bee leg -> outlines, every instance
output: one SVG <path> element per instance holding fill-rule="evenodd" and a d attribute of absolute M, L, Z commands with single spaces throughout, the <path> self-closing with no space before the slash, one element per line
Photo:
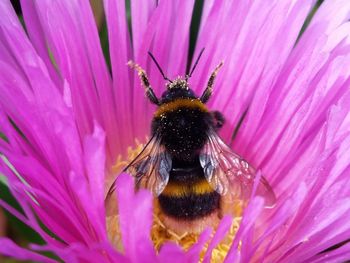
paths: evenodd
<path fill-rule="evenodd" d="M 137 71 L 140 78 L 142 84 L 145 89 L 145 91 L 146 95 L 151 102 L 157 105 L 159 105 L 160 104 L 158 99 L 155 94 L 149 82 L 149 80 L 145 71 L 137 64 L 132 61 L 130 61 L 126 64 Z"/>
<path fill-rule="evenodd" d="M 208 81 L 207 86 L 200 99 L 203 103 L 206 103 L 209 99 L 211 95 L 212 94 L 214 81 L 219 70 L 222 67 L 223 63 L 224 62 L 220 62 L 220 64 L 215 68 L 210 77 Z"/>
<path fill-rule="evenodd" d="M 214 124 L 214 128 L 217 130 L 219 130 L 224 125 L 225 121 L 225 119 L 222 113 L 218 111 L 212 111 L 211 113 L 213 120 Z"/>

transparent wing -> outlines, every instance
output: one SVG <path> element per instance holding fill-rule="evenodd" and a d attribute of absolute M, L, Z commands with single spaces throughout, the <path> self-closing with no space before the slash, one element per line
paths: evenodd
<path fill-rule="evenodd" d="M 163 191 L 168 182 L 169 178 L 169 173 L 172 166 L 172 162 L 170 154 L 165 150 L 164 146 L 160 144 L 161 140 L 160 135 L 155 135 L 149 142 L 138 156 L 130 163 L 126 169 L 126 171 L 130 172 L 135 177 L 136 181 L 136 187 L 139 188 L 139 187 L 146 188 L 150 190 L 157 196 Z"/>
<path fill-rule="evenodd" d="M 141 152 L 122 172 L 128 172 L 135 177 L 136 188 L 146 188 L 153 192 L 157 196 L 163 191 L 168 182 L 169 178 L 169 173 L 171 169 L 172 165 L 172 161 L 170 155 L 161 144 L 161 139 L 159 134 L 155 134 L 145 146 Z M 109 202 L 110 198 L 115 200 L 111 203 L 114 203 L 116 199 L 111 197 L 115 194 L 116 182 L 115 180 L 109 190 L 105 200 L 106 207 L 109 207 L 111 202 Z"/>
<path fill-rule="evenodd" d="M 254 168 L 247 163 L 244 159 L 232 151 L 230 147 L 225 144 L 216 132 L 213 129 L 208 132 L 208 140 L 200 154 L 200 162 L 207 180 L 213 188 L 219 193 L 223 195 L 228 193 L 243 200 L 248 200 L 250 197 L 253 190 L 255 175 L 256 172 Z M 256 194 L 265 198 L 265 206 L 270 207 L 274 206 L 276 199 L 275 195 L 271 187 L 265 178 L 261 177 L 259 184 L 257 188 Z"/>

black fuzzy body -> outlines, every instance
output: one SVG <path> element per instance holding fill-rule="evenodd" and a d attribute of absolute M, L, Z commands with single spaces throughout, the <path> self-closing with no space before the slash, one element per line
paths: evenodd
<path fill-rule="evenodd" d="M 200 110 L 191 108 L 179 108 L 174 111 L 167 113 L 160 117 L 153 120 L 153 129 L 159 133 L 161 137 L 161 144 L 165 146 L 166 150 L 170 153 L 173 158 L 185 161 L 190 161 L 196 157 L 206 142 L 207 138 L 206 132 L 209 128 L 210 122 L 210 115 L 206 112 L 201 112 Z"/>
<path fill-rule="evenodd" d="M 174 107 L 158 116 L 154 117 L 152 124 L 152 134 L 156 133 L 160 134 L 162 144 L 171 156 L 172 162 L 172 168 L 169 175 L 169 184 L 175 185 L 179 187 L 188 187 L 194 191 L 183 195 L 170 195 L 160 194 L 159 199 L 159 203 L 162 210 L 166 215 L 177 219 L 194 220 L 206 216 L 219 209 L 220 205 L 220 195 L 213 190 L 209 192 L 201 194 L 196 193 L 195 185 L 206 179 L 202 168 L 199 161 L 199 154 L 207 141 L 207 133 L 210 128 L 215 128 L 216 120 L 214 115 L 200 107 L 190 106 L 188 107 Z M 197 98 L 190 89 L 177 89 L 175 88 L 164 93 L 162 97 L 161 104 L 172 103 L 176 105 L 176 100 L 187 99 L 194 102 Z"/>
<path fill-rule="evenodd" d="M 199 158 L 195 161 L 187 163 L 187 164 L 175 162 L 173 167 L 170 173 L 169 184 L 177 185 L 177 187 L 192 187 L 193 192 L 185 195 L 177 196 L 175 195 L 171 196 L 161 194 L 158 198 L 160 206 L 163 212 L 168 216 L 179 219 L 194 220 L 209 215 L 213 212 L 218 210 L 220 206 L 220 195 L 216 192 L 214 190 L 208 193 L 200 194 L 196 194 L 195 191 L 196 184 L 204 180 L 206 180 L 204 176 L 203 169 L 199 163 Z"/>
<path fill-rule="evenodd" d="M 171 154 L 172 158 L 181 160 L 186 162 L 190 162 L 197 157 L 199 152 L 203 147 L 207 141 L 207 131 L 215 124 L 212 116 L 209 112 L 205 112 L 196 107 L 176 107 L 153 119 L 152 124 L 152 135 L 157 132 L 162 139 L 161 144 L 165 146 L 166 150 Z M 176 88 L 167 91 L 162 95 L 161 105 L 167 104 L 173 102 L 183 99 L 187 99 L 194 102 L 194 101 L 198 100 L 192 91 L 193 90 L 187 89 Z"/>

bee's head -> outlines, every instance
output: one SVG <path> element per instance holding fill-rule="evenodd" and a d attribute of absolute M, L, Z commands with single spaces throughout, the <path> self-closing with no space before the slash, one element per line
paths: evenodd
<path fill-rule="evenodd" d="M 166 84 L 166 86 L 167 90 L 171 90 L 182 89 L 188 90 L 189 89 L 189 85 L 188 84 L 187 79 L 184 79 L 180 77 L 177 78 Z"/>
<path fill-rule="evenodd" d="M 192 89 L 191 90 L 188 84 L 188 83 L 185 79 L 177 78 L 171 82 L 166 85 L 167 89 L 162 95 L 161 99 L 160 100 L 160 104 L 168 103 L 177 99 L 199 99 L 195 94 Z"/>

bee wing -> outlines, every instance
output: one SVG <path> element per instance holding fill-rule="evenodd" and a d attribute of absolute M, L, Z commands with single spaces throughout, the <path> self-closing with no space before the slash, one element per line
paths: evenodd
<path fill-rule="evenodd" d="M 249 199 L 253 190 L 255 176 L 256 172 L 254 168 L 247 163 L 242 157 L 232 151 L 230 147 L 225 144 L 216 132 L 213 129 L 208 132 L 207 142 L 200 153 L 200 162 L 207 180 L 212 187 L 219 193 L 223 195 L 229 193 L 235 197 L 245 200 Z M 265 205 L 268 207 L 272 207 L 276 201 L 275 195 L 271 187 L 265 178 L 261 177 L 259 184 L 257 188 L 256 194 L 265 198 Z"/>
<path fill-rule="evenodd" d="M 161 138 L 159 134 L 155 134 L 147 144 L 138 156 L 124 169 L 131 173 L 135 177 L 136 181 L 136 187 L 139 188 L 139 187 L 146 188 L 150 190 L 157 196 L 163 191 L 169 180 L 169 173 L 172 167 L 172 162 L 170 154 L 168 153 L 163 145 L 161 145 Z"/>
<path fill-rule="evenodd" d="M 163 191 L 168 182 L 169 178 L 169 173 L 172 166 L 172 162 L 170 154 L 166 150 L 162 144 L 161 146 L 161 139 L 160 135 L 156 133 L 149 141 L 145 146 L 141 152 L 123 171 L 132 174 L 135 178 L 136 184 L 136 188 L 146 188 L 152 191 L 157 196 Z M 115 180 L 109 190 L 105 200 L 105 204 L 109 205 L 111 197 L 114 193 L 116 188 L 116 180 Z"/>

